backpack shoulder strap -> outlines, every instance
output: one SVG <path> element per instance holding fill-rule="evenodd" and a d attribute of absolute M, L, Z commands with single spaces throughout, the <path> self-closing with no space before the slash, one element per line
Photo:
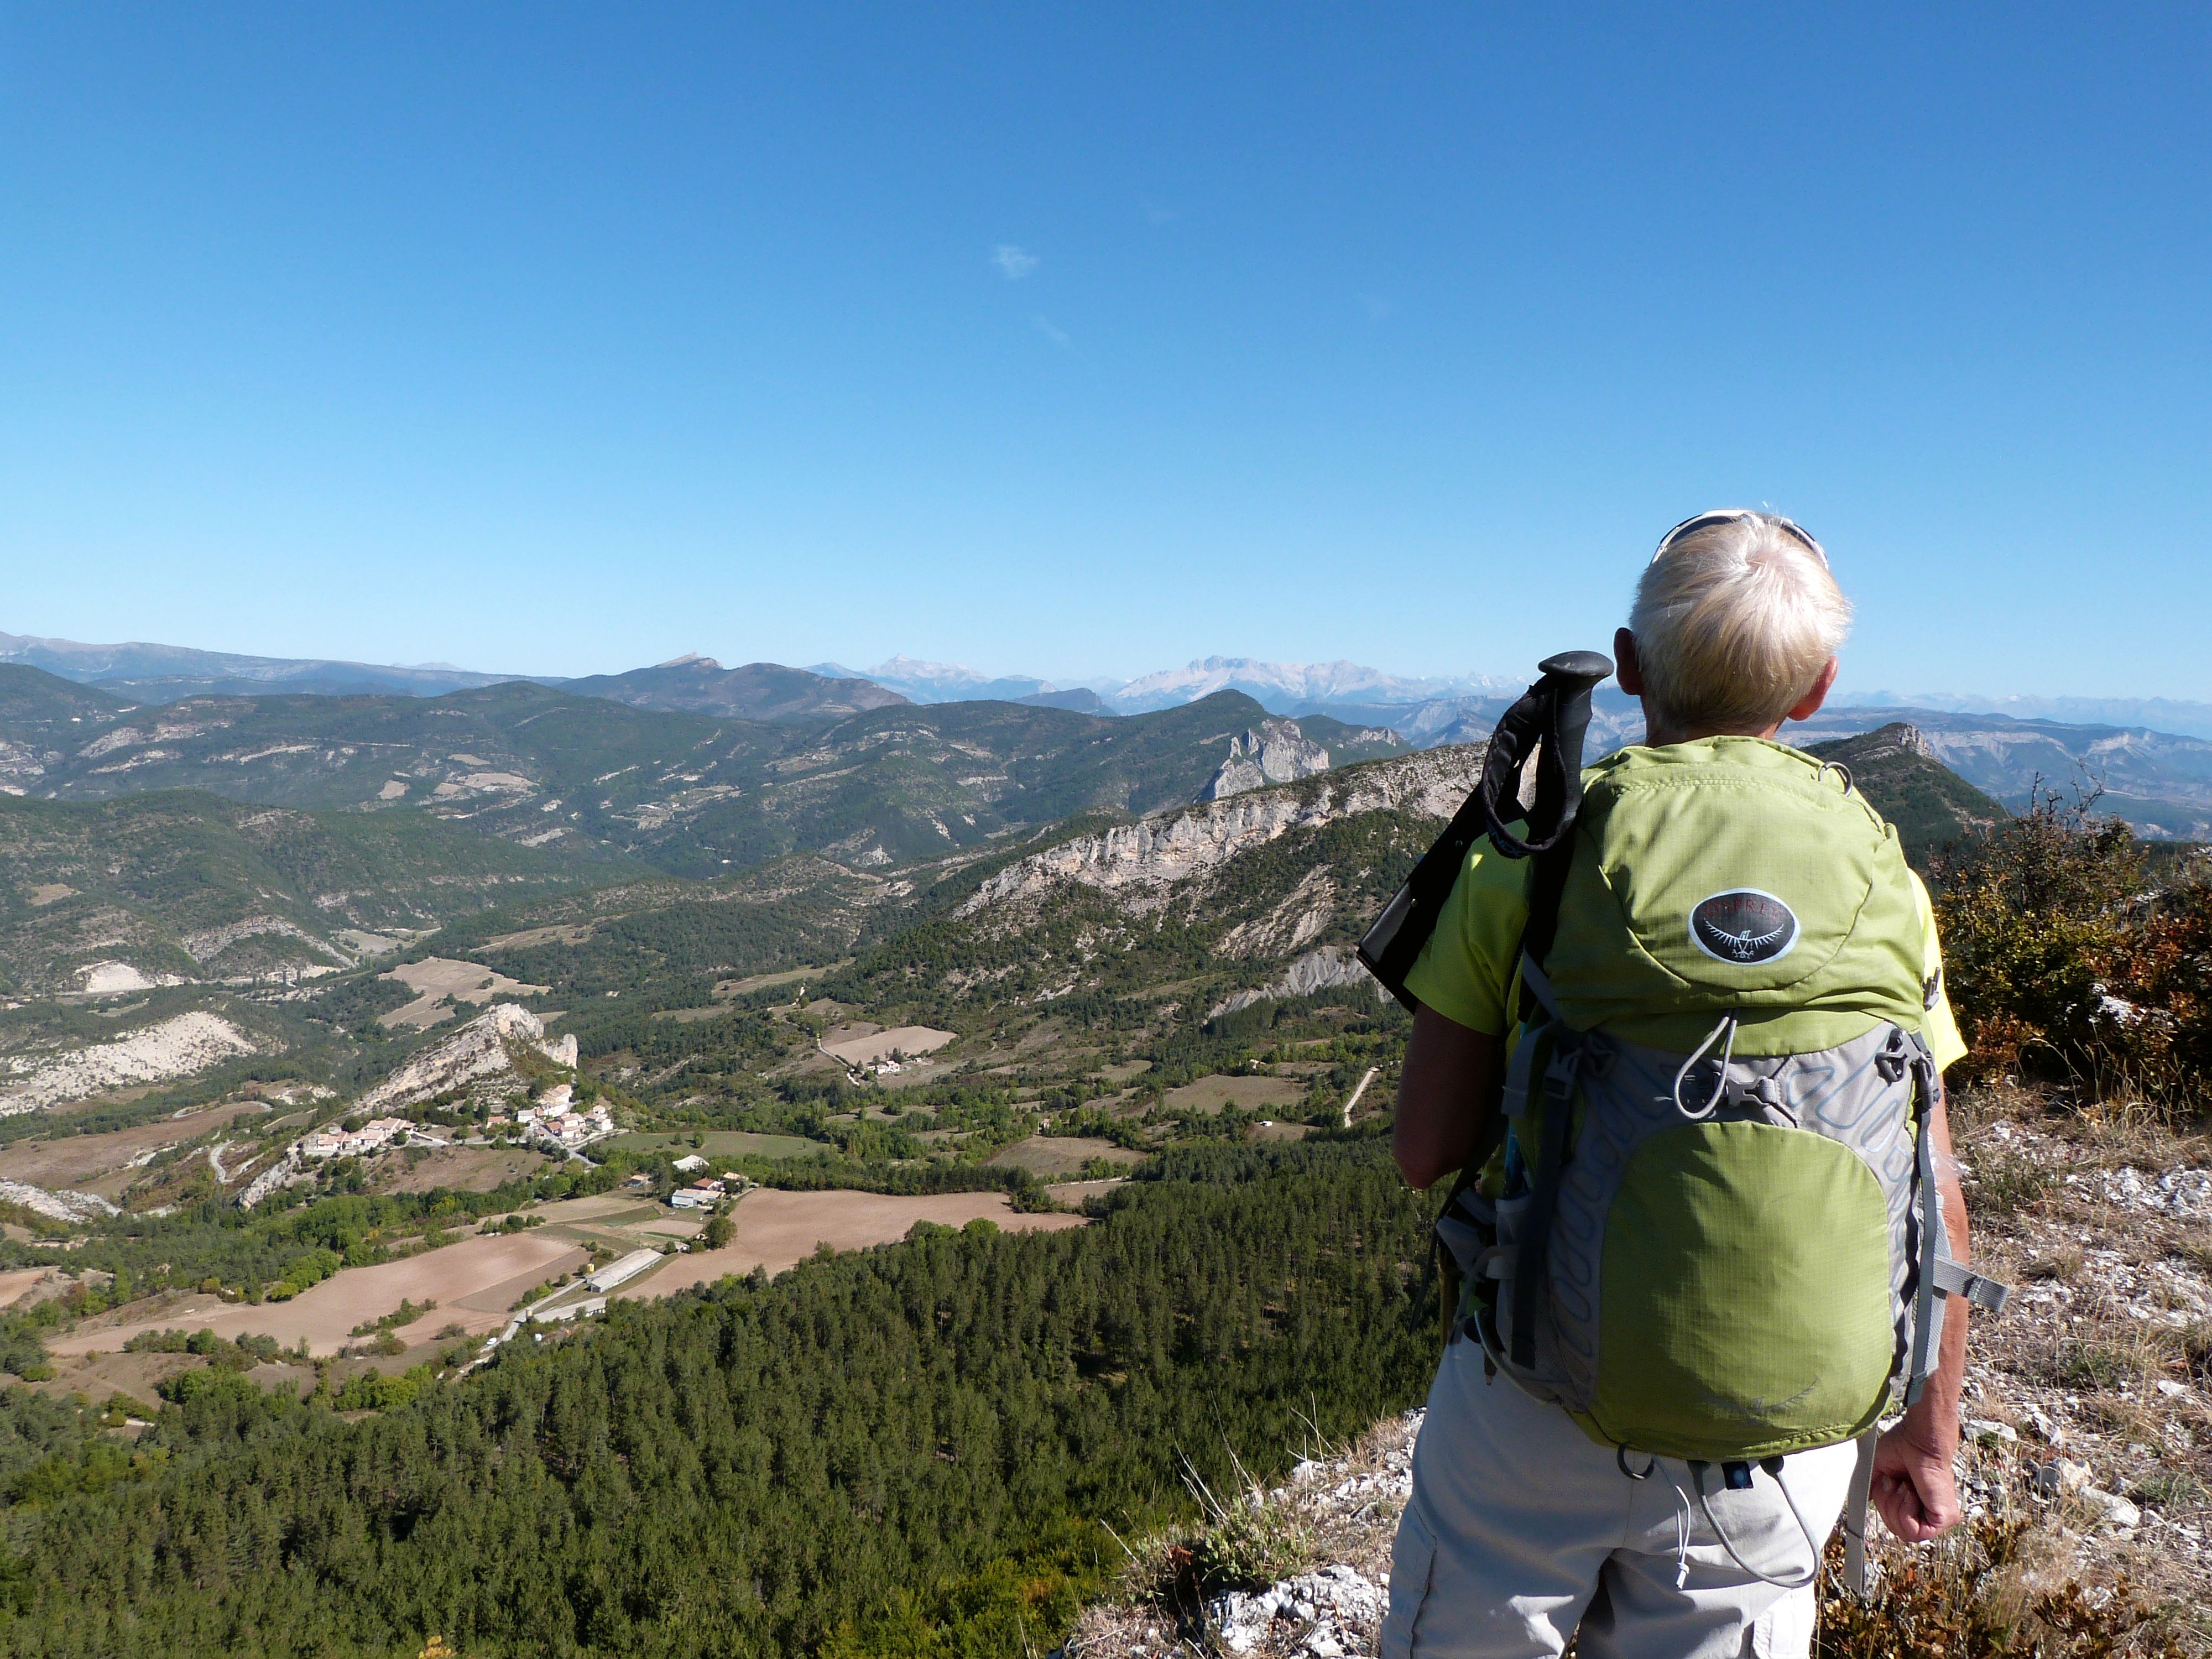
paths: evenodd
<path fill-rule="evenodd" d="M 1533 1019 L 1540 1009 L 1554 1019 L 1563 1018 L 1543 967 L 1555 937 L 1566 878 L 1572 858 L 1574 840 L 1571 823 L 1556 842 L 1534 857 L 1528 885 L 1528 911 L 1516 957 L 1522 990 L 1519 1015 L 1524 1022 Z"/>

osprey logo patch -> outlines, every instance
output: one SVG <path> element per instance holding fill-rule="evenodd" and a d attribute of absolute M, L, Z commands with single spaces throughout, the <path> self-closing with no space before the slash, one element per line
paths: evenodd
<path fill-rule="evenodd" d="M 1787 954 L 1795 944 L 1800 928 L 1796 915 L 1781 900 L 1761 890 L 1745 889 L 1719 892 L 1699 902 L 1690 913 L 1690 929 L 1693 943 L 1705 954 L 1724 963 L 1747 965 L 1771 963 Z"/>

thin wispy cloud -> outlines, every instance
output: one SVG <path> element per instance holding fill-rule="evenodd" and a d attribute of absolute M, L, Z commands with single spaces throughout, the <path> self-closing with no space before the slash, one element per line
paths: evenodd
<path fill-rule="evenodd" d="M 1139 204 L 1145 218 L 1152 225 L 1163 225 L 1178 217 L 1176 210 L 1147 198 L 1139 198 Z"/>
<path fill-rule="evenodd" d="M 989 260 L 1009 281 L 1018 281 L 1031 274 L 1038 266 L 1040 260 L 1017 245 L 1000 244 L 994 249 Z"/>
<path fill-rule="evenodd" d="M 1048 318 L 1039 314 L 1033 315 L 1031 320 L 1034 326 L 1056 346 L 1065 348 L 1072 344 L 1071 337 L 1051 322 Z"/>

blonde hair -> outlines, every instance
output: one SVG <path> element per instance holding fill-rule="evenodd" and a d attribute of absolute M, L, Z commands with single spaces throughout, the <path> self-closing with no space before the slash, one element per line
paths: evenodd
<path fill-rule="evenodd" d="M 1696 527 L 1664 546 L 1638 581 L 1630 621 L 1647 695 L 1667 726 L 1686 732 L 1760 732 L 1778 724 L 1808 694 L 1847 634 L 1851 611 L 1821 556 L 1785 521 L 1765 513 L 1746 513 Z"/>

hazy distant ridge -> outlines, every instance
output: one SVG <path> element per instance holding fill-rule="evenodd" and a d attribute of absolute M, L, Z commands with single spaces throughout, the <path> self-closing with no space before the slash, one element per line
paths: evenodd
<path fill-rule="evenodd" d="M 1854 696 L 1850 700 L 1858 706 L 1890 708 L 1921 708 L 1955 714 L 1994 714 L 2021 720 L 2048 720 L 2063 724 L 2136 727 L 2212 739 L 2212 703 L 2166 698 L 2106 698 L 2076 696 L 1990 696 L 1937 692 L 1904 694 L 1879 690 Z"/>
<path fill-rule="evenodd" d="M 244 655 L 139 641 L 105 645 L 0 633 L 0 661 L 31 665 L 80 684 L 103 685 L 161 702 L 206 695 L 396 693 L 429 696 L 520 679 L 559 684 L 560 678 L 482 672 L 442 665 L 389 665 L 325 659 L 295 659 Z"/>

